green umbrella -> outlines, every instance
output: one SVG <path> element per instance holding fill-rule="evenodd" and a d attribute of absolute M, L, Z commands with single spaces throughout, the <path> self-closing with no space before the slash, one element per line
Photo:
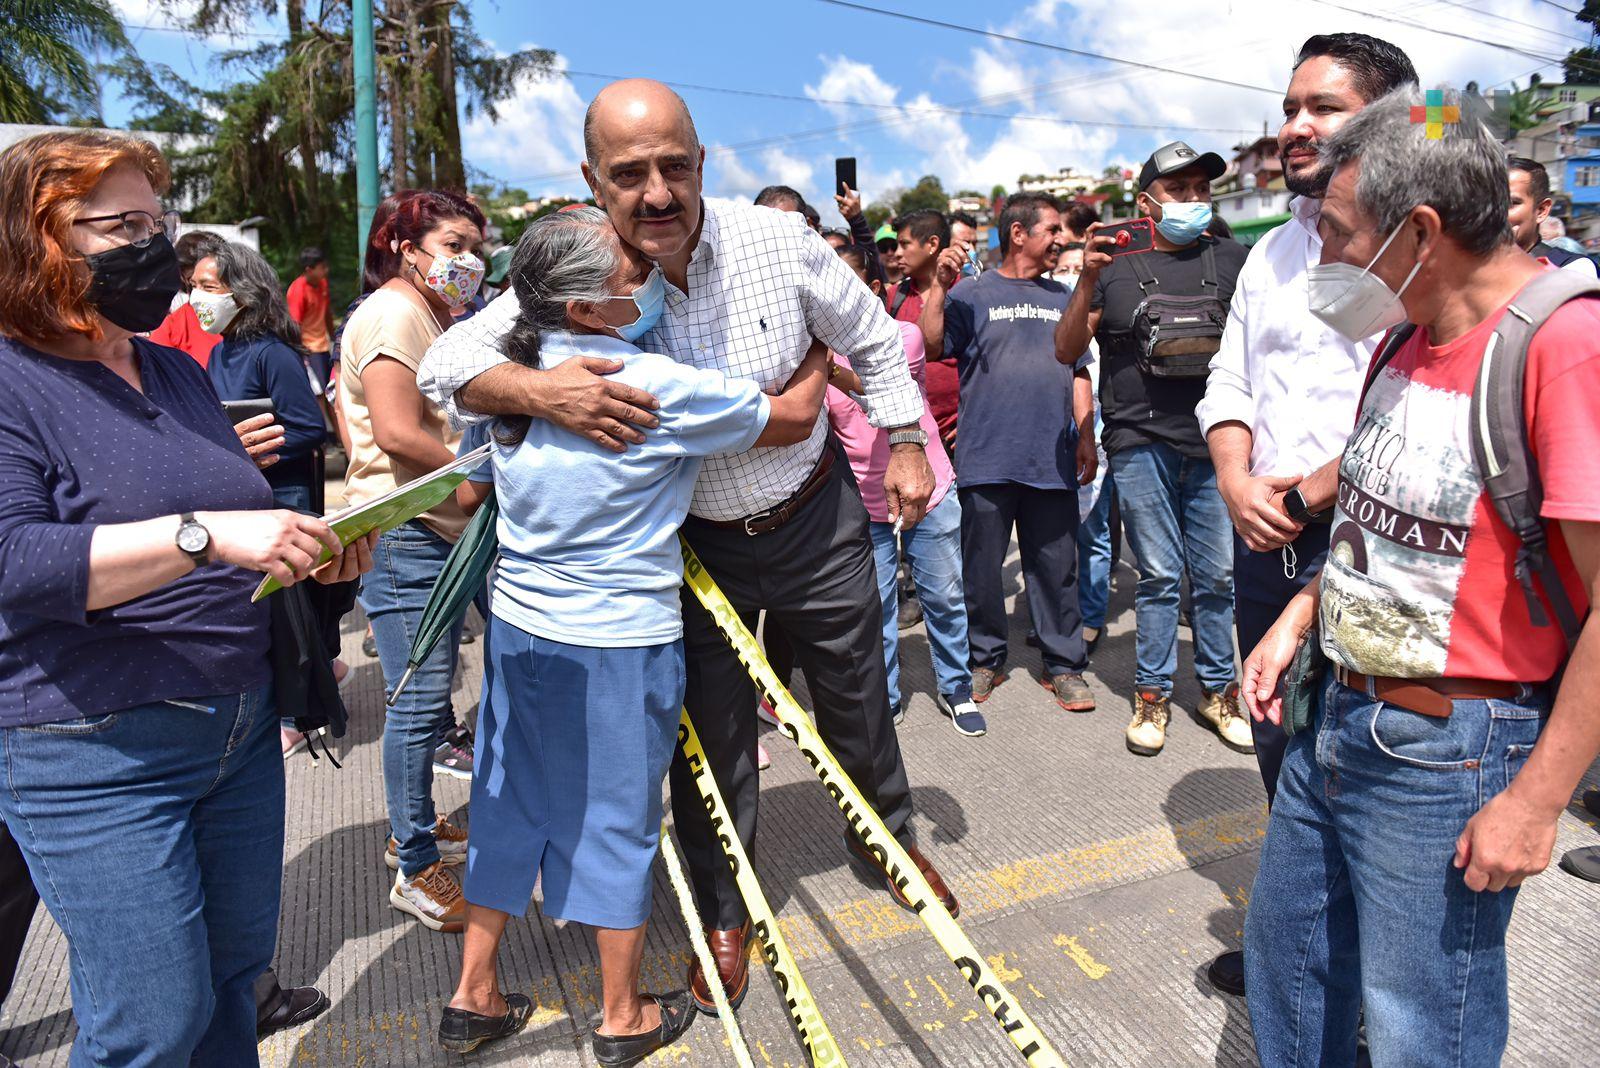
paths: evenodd
<path fill-rule="evenodd" d="M 485 583 L 498 550 L 496 527 L 498 512 L 497 498 L 492 491 L 475 513 L 445 562 L 424 609 L 410 652 L 406 671 L 386 702 L 392 707 L 419 667 L 427 658 L 438 643 L 464 616 L 468 606 Z"/>

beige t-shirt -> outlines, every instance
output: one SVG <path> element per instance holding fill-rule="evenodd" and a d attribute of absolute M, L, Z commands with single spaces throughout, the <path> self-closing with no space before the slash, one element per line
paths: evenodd
<path fill-rule="evenodd" d="M 416 372 L 429 346 L 443 332 L 419 296 L 384 286 L 370 294 L 347 320 L 341 342 L 339 400 L 348 428 L 352 453 L 346 480 L 346 498 L 353 506 L 381 496 L 428 471 L 411 469 L 382 451 L 376 444 L 361 375 L 375 357 L 388 356 Z M 468 518 L 452 498 L 418 518 L 430 529 L 452 543 L 459 539 Z M 425 399 L 424 429 L 454 454 L 462 435 L 451 427 L 443 411 Z"/>

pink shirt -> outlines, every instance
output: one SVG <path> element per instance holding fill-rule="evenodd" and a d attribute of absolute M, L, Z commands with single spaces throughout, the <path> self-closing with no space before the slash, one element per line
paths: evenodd
<path fill-rule="evenodd" d="M 866 413 L 848 395 L 830 385 L 825 393 L 830 423 L 846 450 L 870 519 L 882 523 L 889 522 L 883 483 L 890 452 L 889 431 L 871 426 Z M 942 500 L 954 481 L 954 472 L 940 439 L 933 415 L 925 402 L 919 426 L 928 436 L 926 455 L 935 479 L 935 486 L 928 505 L 929 511 Z M 916 323 L 900 322 L 899 326 L 912 376 L 927 397 L 924 379 L 925 351 L 922 335 Z M 848 368 L 850 364 L 846 357 L 833 353 L 833 360 Z"/>

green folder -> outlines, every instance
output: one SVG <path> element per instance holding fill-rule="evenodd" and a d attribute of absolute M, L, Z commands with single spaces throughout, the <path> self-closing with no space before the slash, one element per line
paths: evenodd
<path fill-rule="evenodd" d="M 493 448 L 492 442 L 463 455 L 453 461 L 378 498 L 325 516 L 325 520 L 346 546 L 375 530 L 386 532 L 434 508 L 449 498 L 473 470 L 490 459 Z M 284 587 L 275 577 L 267 575 L 252 595 L 253 603 Z M 319 566 L 332 558 L 332 551 L 324 547 L 318 561 Z"/>

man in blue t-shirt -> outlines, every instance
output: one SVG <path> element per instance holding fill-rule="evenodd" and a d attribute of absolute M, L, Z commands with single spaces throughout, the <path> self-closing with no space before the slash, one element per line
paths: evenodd
<path fill-rule="evenodd" d="M 961 423 L 957 440 L 963 567 L 975 701 L 983 701 L 1006 676 L 1007 622 L 1001 572 L 1014 527 L 1018 538 L 1026 593 L 1043 659 L 1043 684 L 1067 711 L 1092 711 L 1095 699 L 1081 675 L 1087 664 L 1077 599 L 1077 486 L 1093 478 L 1096 462 L 1092 431 L 1093 399 L 1086 363 L 1077 369 L 1057 362 L 1053 334 L 1070 297 L 1067 287 L 1042 275 L 1056 264 L 1064 241 L 1058 201 L 1042 194 L 1020 194 L 1009 199 L 999 221 L 1002 266 L 956 284 L 965 254 L 949 249 L 939 260 L 939 287 L 954 286 L 943 306 L 943 352 L 958 364 Z"/>

